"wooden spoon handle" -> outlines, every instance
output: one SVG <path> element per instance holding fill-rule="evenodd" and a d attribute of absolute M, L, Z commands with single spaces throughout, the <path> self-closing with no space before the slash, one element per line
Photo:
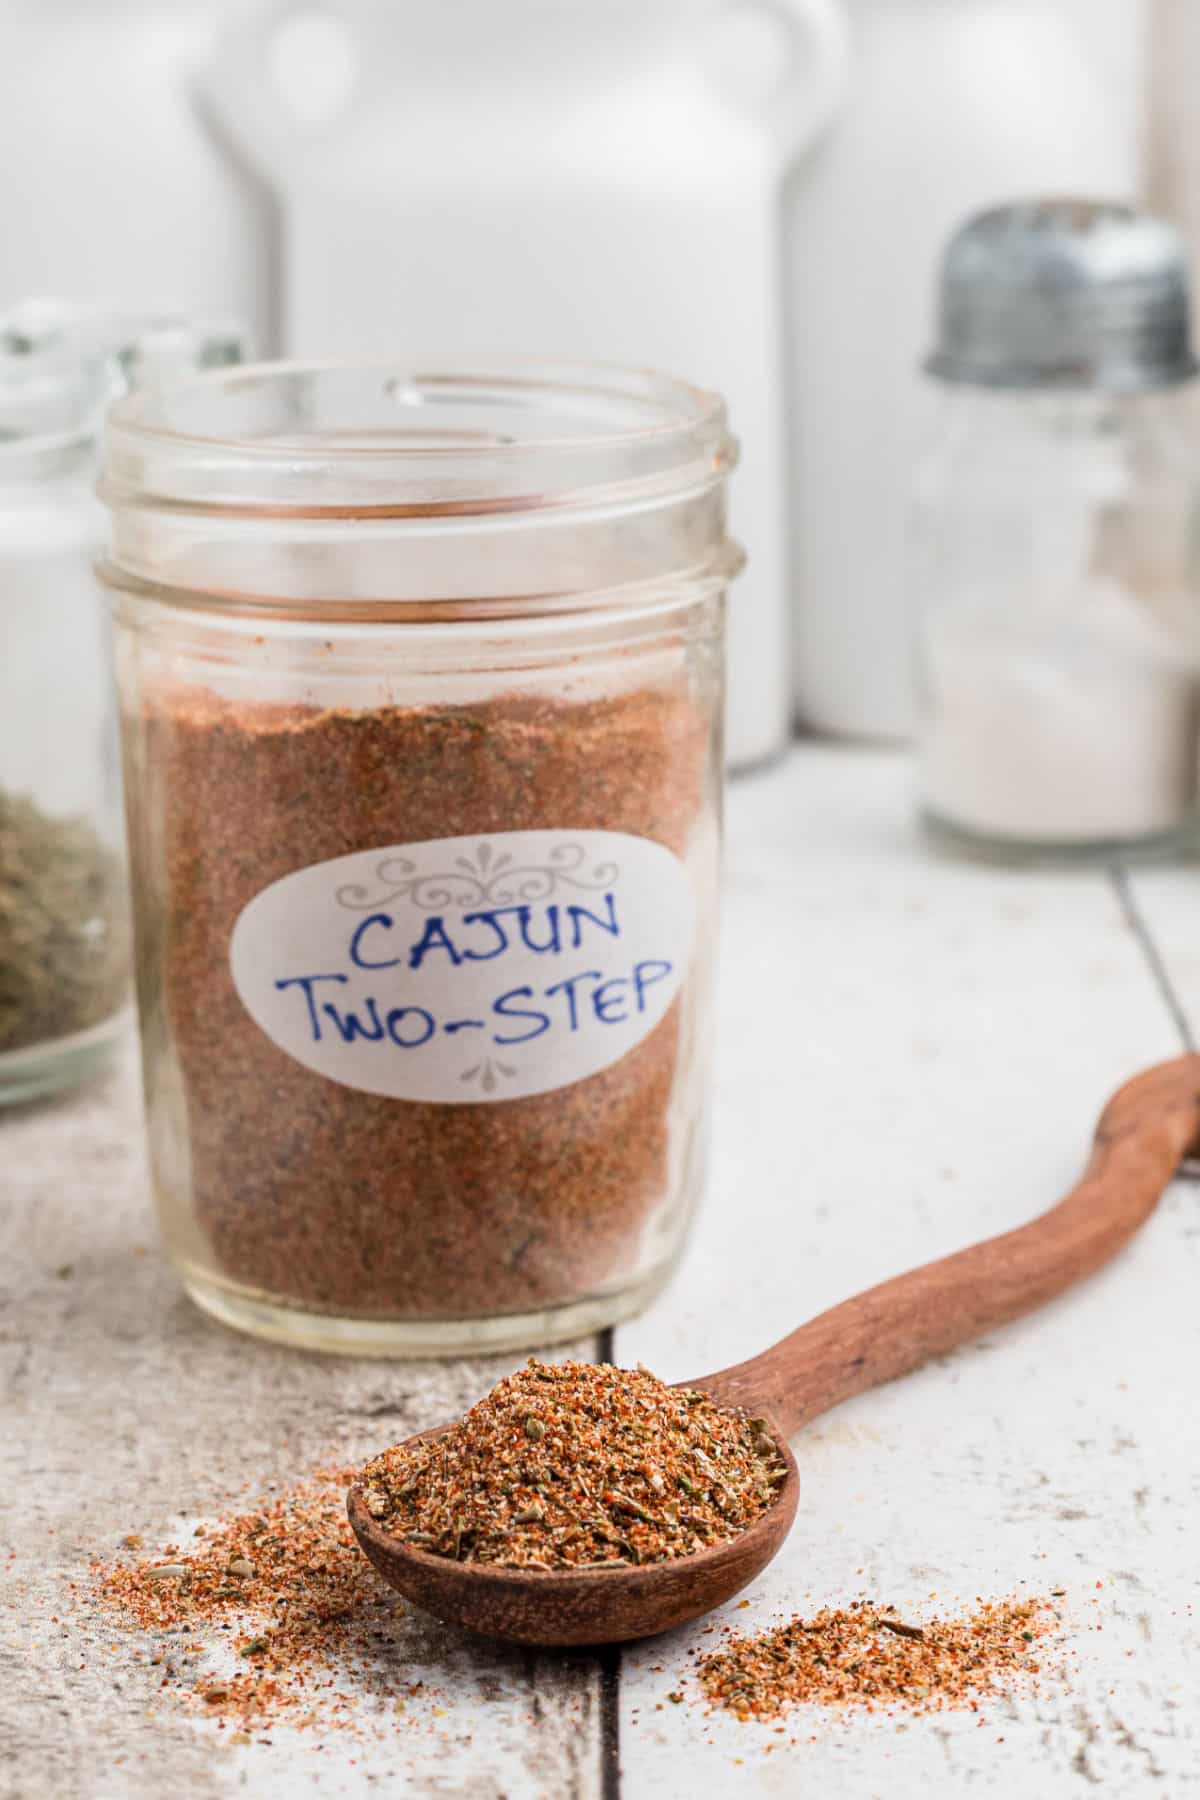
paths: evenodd
<path fill-rule="evenodd" d="M 847 1398 L 889 1380 L 1039 1306 L 1106 1263 L 1150 1215 L 1185 1154 L 1200 1143 L 1200 1054 L 1193 1053 L 1149 1069 L 1126 1083 L 1106 1105 L 1096 1129 L 1091 1157 L 1081 1181 L 1061 1202 L 1029 1224 L 876 1286 L 821 1314 L 754 1359 L 693 1382 L 723 1404 L 766 1414 L 786 1436 Z"/>

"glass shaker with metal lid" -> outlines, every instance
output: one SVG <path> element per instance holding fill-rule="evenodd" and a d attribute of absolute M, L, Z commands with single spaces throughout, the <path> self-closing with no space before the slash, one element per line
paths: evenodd
<path fill-rule="evenodd" d="M 1186 255 L 1173 228 L 1121 204 L 1051 199 L 999 207 L 969 220 L 946 249 L 941 279 L 939 340 L 926 368 L 945 387 L 940 432 L 918 472 L 912 554 L 921 701 L 919 780 L 921 813 L 936 834 L 968 850 L 1003 858 L 1099 858 L 1176 850 L 1192 842 L 1197 812 L 1197 455 L 1188 438 L 1183 392 L 1194 377 Z"/>

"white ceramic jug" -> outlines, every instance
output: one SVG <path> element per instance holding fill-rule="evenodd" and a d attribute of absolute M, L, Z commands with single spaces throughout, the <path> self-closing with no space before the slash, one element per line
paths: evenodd
<path fill-rule="evenodd" d="M 793 355 L 795 698 L 801 720 L 818 730 L 867 737 L 907 737 L 913 726 L 909 609 L 904 584 L 906 514 L 913 462 L 928 435 L 936 398 L 917 366 L 930 345 L 936 264 L 946 237 L 966 215 L 986 205 L 1032 194 L 1076 192 L 1129 198 L 1136 189 L 1140 0 L 848 0 L 854 40 L 854 82 L 841 122 L 800 172 L 790 196 L 790 325 Z"/>
<path fill-rule="evenodd" d="M 273 2 L 231 22 L 207 84 L 213 106 L 282 201 L 284 346 L 299 353 L 530 353 L 652 364 L 724 392 L 744 452 L 732 499 L 733 527 L 751 560 L 731 602 L 729 742 L 732 761 L 744 765 L 778 750 L 788 733 L 785 410 L 781 277 L 782 179 L 834 112 L 843 92 L 845 42 L 838 0 L 445 0 L 433 6 L 356 3 L 321 12 Z"/>
<path fill-rule="evenodd" d="M 242 318 L 260 343 L 269 339 L 269 202 L 247 170 L 239 168 L 203 117 L 193 85 L 194 71 L 205 62 L 219 17 L 238 0 L 168 0 L 150 7 L 141 0 L 5 0 L 0 61 L 0 192 L 3 196 L 3 230 L 0 234 L 0 310 L 29 294 L 61 294 L 85 303 L 110 302 L 134 311 L 161 310 Z"/>

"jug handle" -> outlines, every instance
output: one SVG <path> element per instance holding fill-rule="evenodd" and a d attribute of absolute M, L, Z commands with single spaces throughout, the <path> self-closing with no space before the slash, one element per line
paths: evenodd
<path fill-rule="evenodd" d="M 356 78 L 352 75 L 341 98 L 319 121 L 305 121 L 289 107 L 278 85 L 271 61 L 272 48 L 287 21 L 317 12 L 336 28 L 340 25 L 349 49 L 354 43 L 353 21 L 343 0 L 325 0 L 317 10 L 302 0 L 265 0 L 265 4 L 241 7 L 219 31 L 207 66 L 198 73 L 200 104 L 255 174 L 279 184 L 295 171 L 298 156 L 320 145 L 324 128 L 342 116 L 354 92 Z"/>
<path fill-rule="evenodd" d="M 755 106 L 755 116 L 764 122 L 779 150 L 784 173 L 813 145 L 839 113 L 848 90 L 851 67 L 851 34 L 842 0 L 735 0 L 729 11 L 772 20 L 780 27 L 792 46 L 792 67 L 769 96 L 765 108 Z"/>
<path fill-rule="evenodd" d="M 337 106 L 317 123 L 305 122 L 289 108 L 280 92 L 271 65 L 271 48 L 286 21 L 309 11 L 303 0 L 267 0 L 242 10 L 220 31 L 207 68 L 200 74 L 200 95 L 213 120 L 257 173 L 278 182 L 295 170 L 297 157 L 320 146 L 324 127 L 342 115 L 354 90 L 352 81 Z M 841 0 L 734 0 L 728 11 L 775 20 L 791 43 L 793 67 L 754 111 L 777 145 L 784 171 L 808 149 L 838 114 L 847 90 L 851 63 L 850 32 Z M 354 44 L 353 22 L 344 0 L 325 0 L 320 10 L 335 26 L 340 20 L 348 45 Z"/>

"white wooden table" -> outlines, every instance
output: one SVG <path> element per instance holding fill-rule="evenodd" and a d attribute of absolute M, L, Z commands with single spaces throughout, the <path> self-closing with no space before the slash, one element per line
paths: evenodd
<path fill-rule="evenodd" d="M 411 1612 L 397 1616 L 393 1656 L 428 1686 L 400 1721 L 384 1715 L 362 1740 L 273 1731 L 271 1745 L 228 1746 L 207 1722 L 157 1700 L 156 1672 L 131 1657 L 136 1644 L 69 1589 L 90 1554 L 137 1530 L 152 1544 L 239 1494 L 329 1461 L 350 1460 L 457 1412 L 518 1358 L 437 1366 L 343 1362 L 258 1347 L 207 1322 L 185 1302 L 160 1254 L 143 1187 L 133 1069 L 117 1080 L 0 1123 L 0 1373 L 4 1394 L 0 1480 L 11 1558 L 0 1628 L 0 1792 L 9 1800 L 368 1794 L 681 1797 L 714 1792 L 835 1796 L 1084 1795 L 1093 1785 L 1129 1800 L 1200 1791 L 1200 1188 L 1181 1180 L 1134 1247 L 1104 1275 L 1039 1316 L 834 1413 L 798 1443 L 805 1493 L 792 1541 L 734 1617 L 742 1627 L 866 1591 L 913 1613 L 1018 1590 L 1066 1589 L 1070 1683 L 991 1711 L 893 1723 L 799 1715 L 788 1735 L 660 1702 L 685 1679 L 690 1631 L 618 1655 L 535 1656 L 466 1641 Z M 908 825 L 908 769 L 900 756 L 809 747 L 731 793 L 715 1151 L 710 1195 L 682 1272 L 648 1315 L 616 1332 L 615 1355 L 676 1379 L 738 1359 L 859 1286 L 1032 1216 L 1073 1180 L 1103 1097 L 1131 1071 L 1177 1051 L 1200 1007 L 1200 869 L 1077 875 L 989 871 L 934 859 Z"/>

